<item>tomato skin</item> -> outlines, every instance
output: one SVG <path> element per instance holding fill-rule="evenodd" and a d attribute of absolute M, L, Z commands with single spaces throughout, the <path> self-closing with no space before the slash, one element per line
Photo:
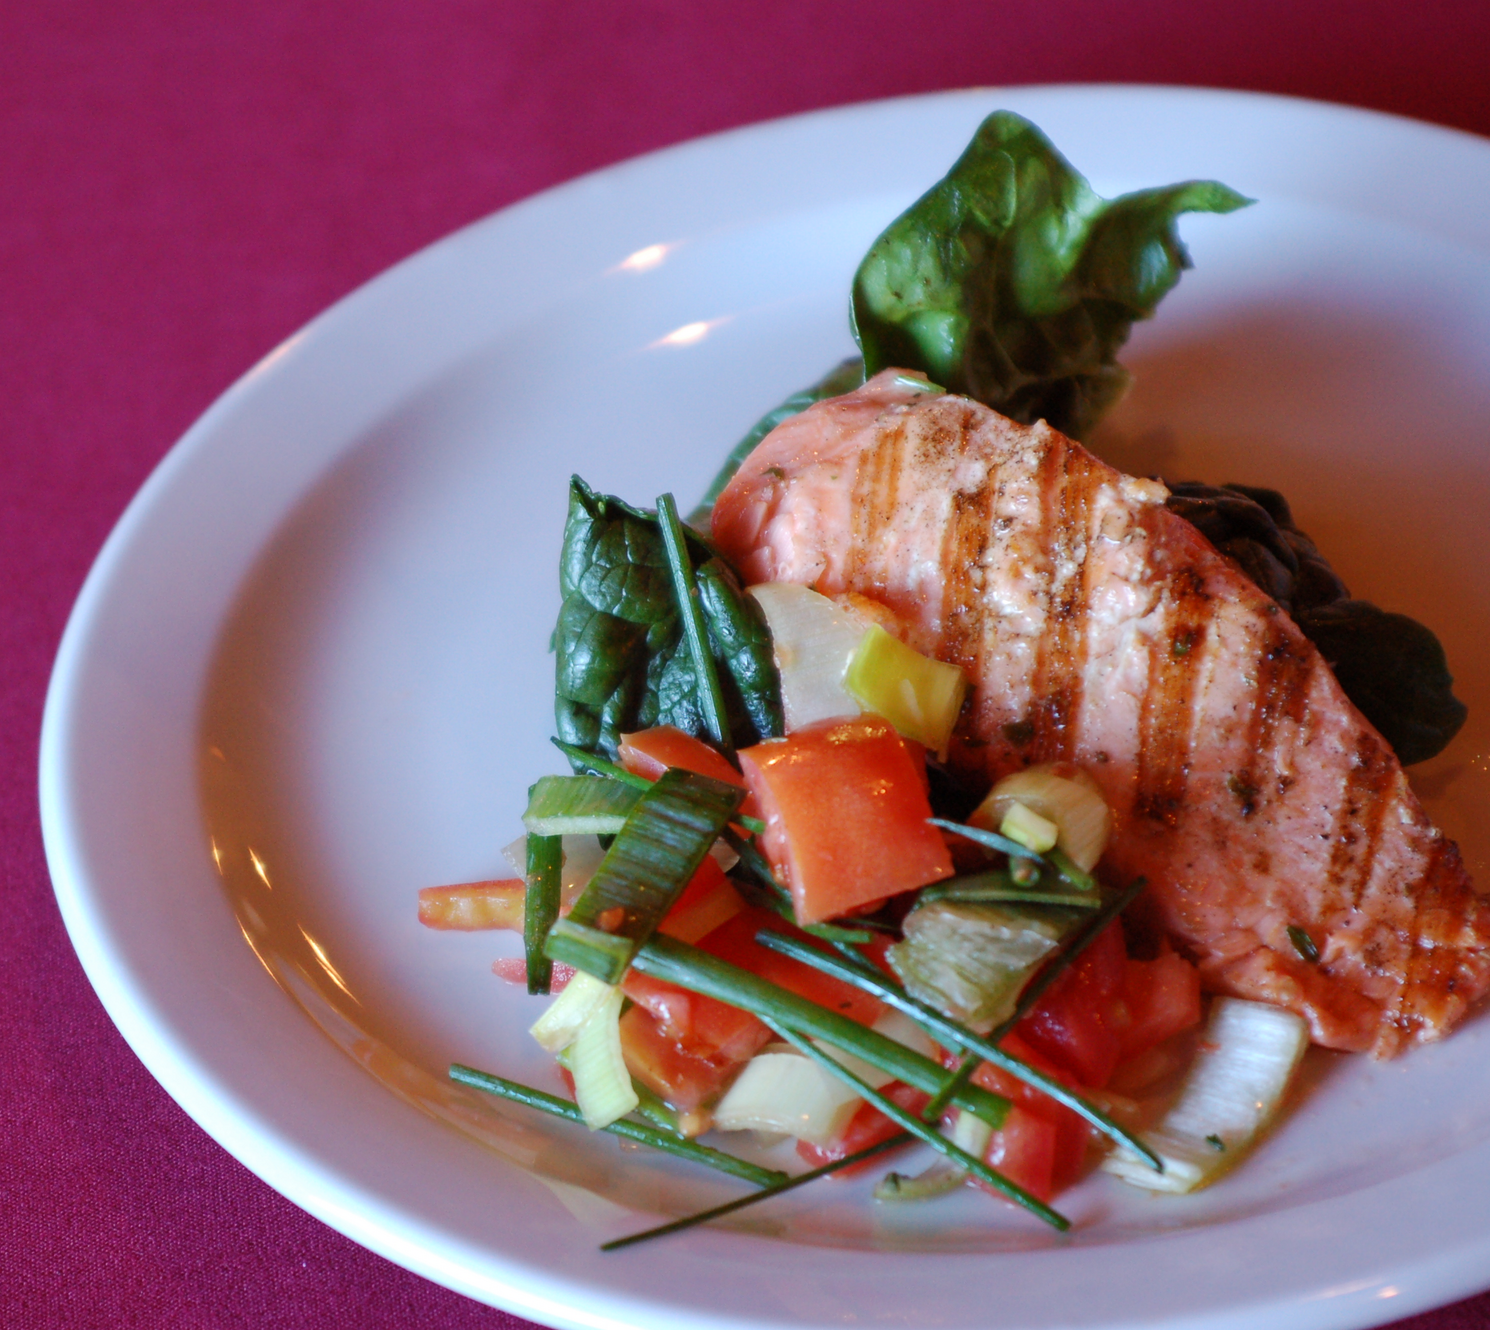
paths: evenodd
<path fill-rule="evenodd" d="M 926 821 L 932 815 L 923 778 L 909 749 L 889 723 L 869 715 L 820 723 L 739 752 L 746 780 L 768 824 L 761 843 L 779 879 L 791 888 L 798 923 L 815 923 L 844 915 L 899 893 L 951 876 L 954 868 L 941 834 Z"/>
<path fill-rule="evenodd" d="M 619 1028 L 624 1059 L 632 1075 L 680 1113 L 692 1113 L 719 1097 L 735 1074 L 741 1062 L 721 1058 L 716 1060 L 690 1053 L 662 1032 L 656 1019 L 640 1004 L 622 1015 Z"/>
<path fill-rule="evenodd" d="M 1127 958 L 1122 992 L 1131 1022 L 1121 1035 L 1121 1056 L 1124 1061 L 1148 1050 L 1181 1031 L 1197 1025 L 1201 1018 L 1200 978 L 1197 968 L 1172 950 L 1166 940 L 1155 960 L 1143 961 Z"/>
<path fill-rule="evenodd" d="M 661 1037 L 671 1040 L 682 1052 L 711 1061 L 744 1062 L 772 1039 L 771 1029 L 753 1015 L 710 997 L 690 992 L 666 981 L 629 971 L 621 983 L 623 993 L 652 1016 Z"/>
<path fill-rule="evenodd" d="M 811 1167 L 819 1167 L 889 1139 L 902 1131 L 901 1127 L 868 1101 L 860 1105 L 846 1125 L 840 1137 L 826 1146 L 815 1146 L 803 1141 L 797 1141 L 797 1154 Z M 918 1116 L 930 1101 L 930 1096 L 901 1082 L 891 1082 L 879 1091 L 901 1108 Z M 851 1177 L 878 1164 L 878 1156 L 835 1172 L 834 1177 Z"/>
<path fill-rule="evenodd" d="M 1120 926 L 1114 921 L 1056 981 L 1017 1028 L 1020 1039 L 1072 1073 L 1080 1084 L 1097 1089 L 1106 1085 L 1121 1058 L 1122 1034 L 1132 1022 L 1123 996 L 1127 959 Z"/>
<path fill-rule="evenodd" d="M 673 726 L 660 726 L 620 737 L 619 754 L 621 765 L 628 771 L 655 781 L 670 767 L 681 768 L 737 786 L 745 786 L 745 779 L 722 754 L 703 741 Z M 749 816 L 760 816 L 752 795 L 748 796 L 740 811 Z"/>
<path fill-rule="evenodd" d="M 1009 1073 L 984 1063 L 973 1076 L 974 1083 L 1009 1100 L 1012 1106 L 1003 1126 L 994 1132 L 984 1160 L 1034 1194 L 1047 1201 L 1080 1178 L 1084 1170 L 1091 1128 L 1080 1116 Z M 1025 1042 L 1017 1031 L 1006 1036 L 999 1044 L 1005 1051 L 1071 1089 L 1080 1089 L 1074 1075 Z M 1023 1170 L 1017 1178 L 992 1158 L 1008 1159 L 1011 1170 Z"/>

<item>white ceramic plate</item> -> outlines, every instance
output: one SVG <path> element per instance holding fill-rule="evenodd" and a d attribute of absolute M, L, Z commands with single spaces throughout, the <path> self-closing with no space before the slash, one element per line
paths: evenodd
<path fill-rule="evenodd" d="M 925 1208 L 874 1208 L 856 1186 L 822 1185 L 739 1216 L 739 1223 L 605 1256 L 597 1242 L 735 1192 L 732 1185 L 449 1088 L 442 1071 L 453 1058 L 547 1084 L 551 1073 L 523 1033 L 534 1007 L 488 970 L 515 937 L 428 933 L 414 921 L 416 887 L 498 874 L 530 779 L 561 766 L 548 746 L 556 555 L 569 473 L 643 503 L 669 488 L 687 504 L 754 416 L 852 350 L 844 310 L 853 264 L 879 229 L 950 163 L 987 110 L 1006 105 L 1037 120 L 1102 193 L 1212 175 L 1263 201 L 1244 213 L 1183 223 L 1197 266 L 1126 353 L 1139 383 L 1097 445 L 1130 469 L 1280 485 L 1358 593 L 1418 614 L 1441 633 L 1472 711 L 1468 730 L 1417 781 L 1483 881 L 1489 881 L 1490 598 L 1481 537 L 1490 503 L 1490 145 L 1446 131 L 1340 108 L 1245 95 L 1155 89 L 1061 88 L 970 92 L 836 110 L 693 143 L 582 179 L 473 226 L 393 270 L 337 306 L 255 368 L 188 433 L 139 495 L 100 556 L 67 629 L 46 711 L 41 788 L 49 860 L 73 942 L 111 1016 L 163 1086 L 226 1148 L 295 1202 L 387 1257 L 475 1297 L 562 1327 L 1057 1326 L 1366 1326 L 1471 1292 L 1490 1268 L 1490 1024 L 1477 1018 L 1447 1043 L 1388 1064 L 1316 1057 L 1305 1103 L 1245 1169 L 1201 1196 L 1157 1202 L 1098 1178 L 1065 1199 L 1077 1228 L 1065 1239 L 971 1192 Z"/>

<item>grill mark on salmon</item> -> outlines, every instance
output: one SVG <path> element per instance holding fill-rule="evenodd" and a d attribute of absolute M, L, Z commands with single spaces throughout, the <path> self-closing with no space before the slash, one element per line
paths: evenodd
<path fill-rule="evenodd" d="M 1116 828 L 1103 868 L 1114 879 L 1148 878 L 1145 908 L 1216 991 L 1285 1005 L 1305 1016 L 1317 1043 L 1390 1057 L 1408 1043 L 1441 1037 L 1490 986 L 1490 906 L 1476 895 L 1456 848 L 1432 827 L 1385 742 L 1353 708 L 1315 650 L 1286 615 L 1182 519 L 1164 509 L 1162 486 L 1119 474 L 1043 424 L 1023 428 L 970 401 L 898 390 L 889 371 L 853 394 L 817 405 L 775 430 L 746 462 L 714 508 L 714 538 L 751 581 L 815 582 L 825 593 L 860 592 L 886 604 L 916 648 L 963 665 L 972 685 L 948 758 L 961 777 L 988 782 L 1031 762 L 1064 758 L 1080 762 L 1104 790 Z M 1318 964 L 1303 961 L 1288 938 L 1289 925 L 1304 929 L 1320 952 Z"/>
<path fill-rule="evenodd" d="M 1327 873 L 1330 881 L 1349 892 L 1351 909 L 1359 908 L 1374 870 L 1384 817 L 1387 813 L 1394 774 L 1395 760 L 1385 744 L 1373 734 L 1363 733 L 1358 739 L 1338 815 Z"/>
<path fill-rule="evenodd" d="M 985 614 L 982 587 L 984 579 L 984 558 L 991 538 L 993 486 L 985 481 L 973 490 L 954 492 L 951 497 L 952 510 L 939 556 L 944 589 L 942 610 L 944 658 L 961 666 L 971 677 L 979 674 L 985 633 Z"/>
<path fill-rule="evenodd" d="M 1035 700 L 1029 716 L 1035 743 L 1045 752 L 1060 761 L 1069 757 L 1074 745 L 1073 723 L 1082 701 L 1086 610 L 1086 570 L 1094 476 L 1072 449 L 1055 445 L 1047 451 L 1042 487 L 1048 498 L 1042 506 L 1045 518 L 1042 534 L 1045 561 L 1052 577 L 1049 593 L 1049 629 L 1040 639 L 1033 689 Z"/>
<path fill-rule="evenodd" d="M 1142 697 L 1139 716 L 1135 810 L 1144 817 L 1173 827 L 1184 808 L 1193 740 L 1197 682 L 1207 644 L 1208 596 L 1203 577 L 1191 568 L 1179 572 L 1168 598 L 1169 611 L 1165 628 L 1151 644 L 1147 687 Z"/>
<path fill-rule="evenodd" d="M 876 575 L 876 534 L 892 521 L 896 511 L 904 442 L 904 427 L 887 429 L 859 464 L 852 487 L 851 512 L 853 527 L 847 558 L 847 578 L 851 584 L 879 589 L 882 580 Z"/>

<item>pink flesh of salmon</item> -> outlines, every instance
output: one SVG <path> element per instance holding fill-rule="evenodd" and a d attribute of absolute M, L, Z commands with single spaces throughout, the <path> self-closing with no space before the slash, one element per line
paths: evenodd
<path fill-rule="evenodd" d="M 1149 909 L 1198 965 L 1210 990 L 1282 1005 L 1304 1015 L 1318 1044 L 1390 1057 L 1411 1042 L 1438 1039 L 1490 985 L 1490 906 L 1475 893 L 1456 846 L 1429 822 L 1388 745 L 1348 701 L 1326 664 L 1292 621 L 1185 521 L 1166 510 L 1162 485 L 1122 475 L 1043 423 L 1025 428 L 968 399 L 909 391 L 887 370 L 855 393 L 818 404 L 768 435 L 716 503 L 712 532 L 748 580 L 808 583 L 824 594 L 858 593 L 881 601 L 904 620 L 911 645 L 963 667 L 973 685 L 949 759 L 960 772 L 991 781 L 1034 761 L 1075 760 L 1098 780 L 1116 822 L 1104 869 L 1119 880 L 1147 877 Z M 1306 962 L 1288 933 L 1302 927 L 1320 955 Z"/>

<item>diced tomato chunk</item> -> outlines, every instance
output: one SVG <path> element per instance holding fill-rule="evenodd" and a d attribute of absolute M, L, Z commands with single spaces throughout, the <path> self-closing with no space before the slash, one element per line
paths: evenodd
<path fill-rule="evenodd" d="M 701 940 L 698 945 L 710 954 L 743 968 L 798 995 L 865 1025 L 872 1025 L 884 1011 L 884 1005 L 871 995 L 802 963 L 765 948 L 755 941 L 755 934 L 762 929 L 794 932 L 784 920 L 760 908 L 747 907 L 736 916 Z M 796 932 L 798 940 L 806 936 Z"/>
<path fill-rule="evenodd" d="M 990 1142 L 989 1155 L 996 1153 L 1011 1161 L 1011 1168 L 1026 1170 L 1022 1177 L 1005 1174 L 1046 1201 L 1082 1176 L 1091 1128 L 1074 1112 L 1005 1071 L 984 1063 L 973 1076 L 974 1083 L 1011 1101 L 1010 1114 Z M 1000 1048 L 1071 1089 L 1079 1088 L 1073 1075 L 1022 1040 L 1018 1033 L 1010 1033 L 1000 1043 Z M 1049 1132 L 1029 1124 L 1027 1117 L 1048 1124 Z M 1050 1144 L 1048 1166 L 1043 1162 L 1047 1140 Z M 1005 1173 L 1005 1168 L 988 1158 L 990 1165 Z M 1039 1186 L 1030 1186 L 1030 1176 Z M 1016 1108 L 1022 1116 L 1014 1117 Z"/>
<path fill-rule="evenodd" d="M 738 786 L 746 785 L 744 777 L 723 755 L 703 741 L 673 726 L 660 726 L 620 737 L 619 747 L 620 762 L 629 771 L 656 781 L 669 767 L 677 767 Z M 751 816 L 760 816 L 752 797 L 748 796 L 740 811 Z"/>
<path fill-rule="evenodd" d="M 1082 1085 L 1099 1088 L 1107 1084 L 1120 1058 L 1122 1035 L 1132 1021 L 1124 997 L 1126 953 L 1120 926 L 1115 922 L 1061 975 L 1017 1028 L 1019 1036 L 1027 1043 L 1073 1073 Z"/>
<path fill-rule="evenodd" d="M 651 1013 L 638 1004 L 624 1014 L 619 1025 L 622 1050 L 626 1065 L 633 1076 L 680 1113 L 690 1113 L 719 1097 L 741 1064 L 723 1059 L 715 1061 L 689 1053 L 664 1034 Z"/>
<path fill-rule="evenodd" d="M 745 905 L 714 858 L 706 857 L 658 927 L 658 931 L 681 941 L 694 943 L 740 911 Z"/>
<path fill-rule="evenodd" d="M 888 722 L 868 715 L 820 723 L 741 751 L 738 758 L 768 826 L 761 843 L 779 879 L 791 889 L 798 922 L 812 923 L 842 916 L 896 894 L 951 876 L 953 865 L 941 834 L 926 821 L 932 816 L 922 775 L 904 742 Z"/>
<path fill-rule="evenodd" d="M 825 1146 L 815 1146 L 803 1141 L 797 1142 L 797 1154 L 813 1168 L 832 1162 L 889 1139 L 903 1129 L 872 1104 L 864 1101 L 849 1120 L 839 1138 Z M 930 1096 L 901 1082 L 892 1082 L 881 1089 L 881 1093 L 901 1108 L 919 1116 L 929 1102 Z M 874 1166 L 877 1161 L 876 1157 L 836 1172 L 831 1176 L 848 1177 Z"/>
<path fill-rule="evenodd" d="M 707 996 L 693 993 L 666 981 L 644 975 L 632 970 L 623 978 L 622 991 L 638 1006 L 648 1011 L 657 1023 L 659 1033 L 679 1046 L 683 1052 L 714 1061 L 741 1062 L 748 1060 L 772 1038 L 769 1027 L 749 1013 Z"/>
<path fill-rule="evenodd" d="M 984 1157 L 985 1162 L 1003 1176 L 1043 1201 L 1049 1202 L 1057 1192 L 1055 1173 L 1059 1144 L 1059 1132 L 1056 1123 L 1016 1104 L 1009 1109 L 1003 1125 L 994 1132 Z M 995 1191 L 988 1184 L 979 1182 L 986 1190 Z"/>
<path fill-rule="evenodd" d="M 1124 1060 L 1142 1053 L 1174 1035 L 1199 1023 L 1201 1018 L 1200 981 L 1197 968 L 1172 950 L 1166 941 L 1157 957 L 1149 962 L 1127 958 L 1122 991 L 1131 1021 L 1121 1035 L 1121 1056 Z"/>

